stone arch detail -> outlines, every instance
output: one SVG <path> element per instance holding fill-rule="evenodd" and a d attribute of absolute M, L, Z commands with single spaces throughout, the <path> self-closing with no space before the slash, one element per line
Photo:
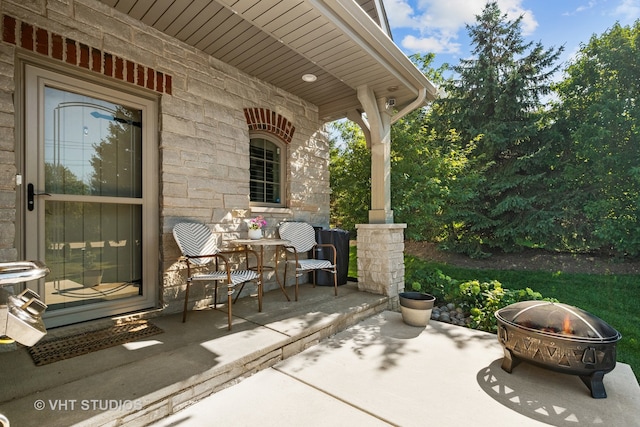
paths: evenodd
<path fill-rule="evenodd" d="M 244 111 L 245 117 L 250 131 L 261 131 L 271 133 L 287 144 L 291 143 L 295 130 L 293 124 L 280 114 L 265 108 L 245 108 Z"/>

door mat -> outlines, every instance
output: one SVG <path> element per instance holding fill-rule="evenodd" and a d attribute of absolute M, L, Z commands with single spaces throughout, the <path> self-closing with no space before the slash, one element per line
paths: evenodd
<path fill-rule="evenodd" d="M 147 321 L 136 321 L 113 326 L 108 328 L 92 331 L 85 332 L 71 336 L 40 342 L 29 348 L 29 352 L 36 366 L 41 366 L 108 348 L 151 336 L 162 333 L 162 329 Z"/>

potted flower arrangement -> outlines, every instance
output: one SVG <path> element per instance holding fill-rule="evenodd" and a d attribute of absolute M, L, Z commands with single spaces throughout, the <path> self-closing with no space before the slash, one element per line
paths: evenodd
<path fill-rule="evenodd" d="M 262 238 L 262 227 L 266 226 L 267 223 L 263 216 L 258 216 L 249 220 L 248 231 L 248 238 L 255 240 Z"/>

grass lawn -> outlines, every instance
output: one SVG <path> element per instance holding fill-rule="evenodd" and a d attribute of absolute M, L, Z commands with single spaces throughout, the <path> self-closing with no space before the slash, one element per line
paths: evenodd
<path fill-rule="evenodd" d="M 415 268 L 438 269 L 448 276 L 461 281 L 472 280 L 498 280 L 504 288 L 515 289 L 529 288 L 540 293 L 545 297 L 555 298 L 561 302 L 581 308 L 599 317 L 623 334 L 617 345 L 617 360 L 630 365 L 640 382 L 640 275 L 613 275 L 571 274 L 529 271 L 465 269 L 444 264 L 424 261 L 408 256 L 405 260 L 406 269 Z M 350 276 L 357 277 L 356 256 L 355 246 L 350 252 Z"/>

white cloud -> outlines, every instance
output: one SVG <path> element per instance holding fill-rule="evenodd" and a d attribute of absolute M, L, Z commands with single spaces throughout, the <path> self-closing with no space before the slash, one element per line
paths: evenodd
<path fill-rule="evenodd" d="M 507 14 L 509 19 L 514 20 L 522 16 L 521 27 L 523 36 L 528 36 L 533 34 L 538 25 L 537 21 L 532 10 L 524 9 L 521 4 L 523 0 L 498 0 L 498 4 L 502 12 Z"/>
<path fill-rule="evenodd" d="M 413 9 L 406 0 L 384 0 L 385 10 L 391 28 L 415 28 L 418 24 L 414 16 L 414 11 Z"/>
<path fill-rule="evenodd" d="M 460 53 L 460 44 L 452 42 L 450 39 L 431 37 L 424 37 L 418 38 L 409 34 L 401 41 L 401 45 L 405 48 L 411 51 L 421 52 L 444 53 Z"/>
<path fill-rule="evenodd" d="M 620 18 L 621 23 L 632 23 L 640 17 L 640 0 L 622 0 L 614 10 L 613 15 Z"/>
<path fill-rule="evenodd" d="M 576 8 L 576 12 L 582 12 L 591 9 L 595 7 L 597 3 L 596 1 L 592 0 L 593 1 L 589 1 L 587 5 L 583 5 L 579 6 Z"/>
<path fill-rule="evenodd" d="M 585 4 L 580 5 L 570 12 L 563 13 L 567 16 L 574 16 L 581 13 L 596 12 L 603 16 L 610 16 L 615 18 L 620 21 L 623 25 L 627 24 L 631 24 L 640 18 L 640 0 L 618 0 L 615 5 L 611 9 L 610 4 L 611 3 L 594 0 L 590 0 Z"/>
<path fill-rule="evenodd" d="M 385 8 L 392 29 L 401 28 L 416 31 L 416 36 L 407 36 L 400 42 L 404 48 L 415 51 L 425 51 L 437 53 L 455 53 L 459 51 L 460 44 L 456 42 L 461 32 L 465 31 L 465 25 L 475 23 L 475 17 L 481 13 L 486 4 L 486 0 L 385 0 Z M 522 0 L 498 0 L 498 4 L 502 12 L 507 14 L 510 20 L 523 16 L 522 25 L 523 35 L 526 36 L 534 32 L 538 24 L 532 11 L 522 8 Z"/>
<path fill-rule="evenodd" d="M 420 12 L 420 23 L 426 27 L 446 32 L 456 32 L 463 28 L 467 24 L 472 23 L 475 19 L 475 15 L 480 13 L 484 5 L 484 0 L 450 0 L 446 1 L 436 0 L 418 0 L 417 4 L 417 8 Z"/>

